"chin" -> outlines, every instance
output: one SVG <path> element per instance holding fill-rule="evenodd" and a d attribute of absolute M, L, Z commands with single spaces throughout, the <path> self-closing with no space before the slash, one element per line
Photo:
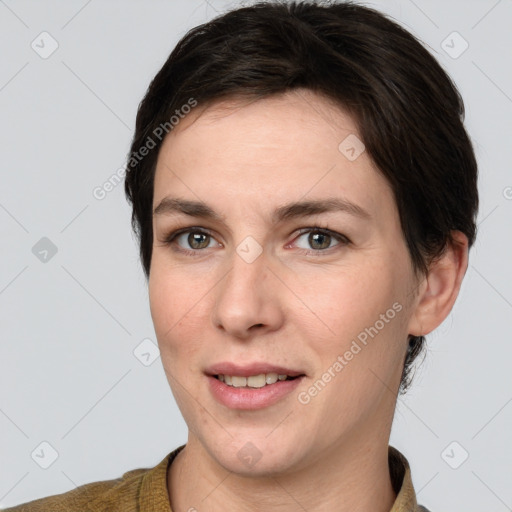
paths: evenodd
<path fill-rule="evenodd" d="M 261 435 L 247 435 L 231 438 L 224 444 L 212 442 L 207 450 L 215 461 L 226 470 L 242 476 L 253 477 L 274 477 L 295 470 L 300 463 L 300 455 L 297 449 L 299 444 L 289 438 L 284 441 L 282 431 L 272 439 L 272 435 L 268 436 L 268 432 Z"/>

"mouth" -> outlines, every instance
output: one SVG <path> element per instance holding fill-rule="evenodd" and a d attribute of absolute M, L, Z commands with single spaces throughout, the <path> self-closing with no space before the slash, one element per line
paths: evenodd
<path fill-rule="evenodd" d="M 289 395 L 306 376 L 305 372 L 288 368 L 266 364 L 257 363 L 244 366 L 237 365 L 230 363 L 223 363 L 210 367 L 205 373 L 208 378 L 210 391 L 215 399 L 221 404 L 231 409 L 261 409 L 277 403 Z"/>
<path fill-rule="evenodd" d="M 245 387 L 252 388 L 260 388 L 280 382 L 292 380 L 299 378 L 302 375 L 292 376 L 285 374 L 280 374 L 273 372 L 268 373 L 263 373 L 256 375 L 247 376 L 229 375 L 220 374 L 212 376 L 215 378 L 229 386 L 237 388 L 241 388 Z"/>

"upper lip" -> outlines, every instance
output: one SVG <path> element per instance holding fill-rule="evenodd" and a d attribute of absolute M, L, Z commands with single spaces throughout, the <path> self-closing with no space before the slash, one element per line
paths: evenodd
<path fill-rule="evenodd" d="M 263 362 L 258 362 L 242 365 L 229 362 L 222 362 L 209 366 L 205 371 L 206 374 L 211 375 L 219 375 L 240 376 L 247 377 L 261 374 L 276 373 L 279 375 L 285 375 L 293 377 L 304 375 L 304 372 Z"/>

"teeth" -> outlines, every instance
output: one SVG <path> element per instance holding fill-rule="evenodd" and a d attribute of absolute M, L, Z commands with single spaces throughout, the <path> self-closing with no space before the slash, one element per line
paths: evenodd
<path fill-rule="evenodd" d="M 246 377 L 239 376 L 219 375 L 217 376 L 220 381 L 230 386 L 240 388 L 240 387 L 261 388 L 267 385 L 273 384 L 279 381 L 287 380 L 288 376 L 284 374 L 279 376 L 277 373 L 268 373 L 266 374 L 262 374 Z"/>
<path fill-rule="evenodd" d="M 266 385 L 266 378 L 265 374 L 260 374 L 256 376 L 251 376 L 247 378 L 247 384 L 249 387 L 256 388 L 260 388 Z"/>
<path fill-rule="evenodd" d="M 278 374 L 274 373 L 269 373 L 265 375 L 265 380 L 266 384 L 272 384 L 278 381 Z"/>
<path fill-rule="evenodd" d="M 247 384 L 247 379 L 246 377 L 232 376 L 231 378 L 233 387 L 245 387 Z"/>

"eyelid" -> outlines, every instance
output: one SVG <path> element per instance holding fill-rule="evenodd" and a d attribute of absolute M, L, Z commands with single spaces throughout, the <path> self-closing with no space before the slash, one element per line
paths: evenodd
<path fill-rule="evenodd" d="M 308 227 L 304 228 L 300 228 L 298 231 L 299 236 L 300 235 L 311 232 L 319 232 L 323 233 L 328 234 L 336 238 L 343 239 L 347 241 L 349 241 L 348 237 L 347 236 L 343 234 L 325 227 L 322 227 L 317 225 L 315 226 Z"/>
<path fill-rule="evenodd" d="M 214 236 L 211 231 L 205 228 L 197 226 L 188 226 L 181 228 L 177 229 L 170 232 L 164 236 L 164 242 L 171 243 L 175 239 L 182 234 L 189 232 L 197 232 L 203 234 L 208 235 L 214 238 Z"/>

